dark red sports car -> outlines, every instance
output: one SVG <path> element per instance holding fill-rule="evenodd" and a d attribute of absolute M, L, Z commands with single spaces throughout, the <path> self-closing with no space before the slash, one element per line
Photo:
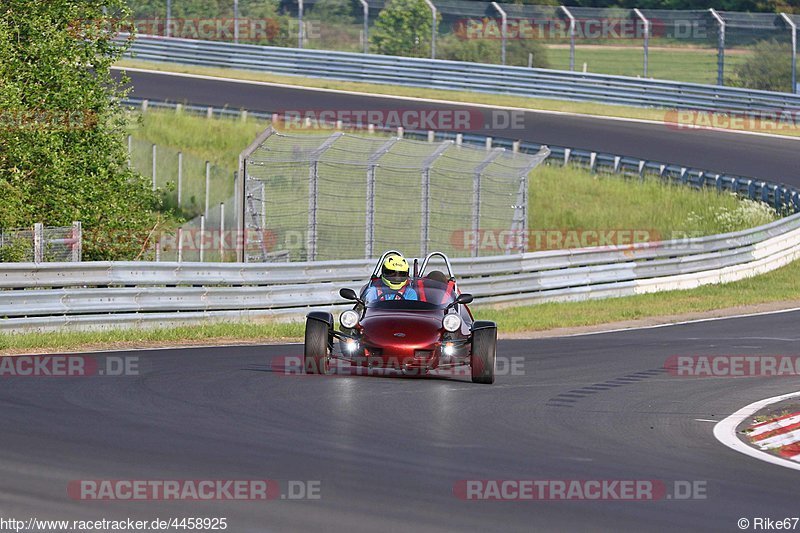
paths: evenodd
<path fill-rule="evenodd" d="M 423 375 L 433 370 L 470 367 L 472 382 L 490 384 L 494 382 L 497 329 L 495 322 L 475 320 L 467 306 L 474 297 L 459 292 L 448 258 L 440 252 L 431 253 L 420 263 L 416 259 L 409 281 L 419 298 L 414 300 L 406 299 L 365 301 L 366 290 L 379 280 L 381 266 L 388 254 L 400 253 L 392 250 L 385 253 L 378 262 L 370 281 L 358 294 L 352 289 L 341 289 L 340 296 L 355 302 L 355 307 L 340 314 L 340 330 L 335 330 L 332 313 L 317 311 L 308 313 L 306 323 L 304 353 L 306 373 L 325 374 L 331 371 L 331 360 L 343 360 L 356 367 L 399 370 L 406 374 Z M 446 273 L 439 270 L 431 270 L 432 261 L 443 262 Z"/>

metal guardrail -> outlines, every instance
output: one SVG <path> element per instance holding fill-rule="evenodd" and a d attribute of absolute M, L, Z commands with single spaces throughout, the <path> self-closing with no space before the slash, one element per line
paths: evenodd
<path fill-rule="evenodd" d="M 355 260 L 328 262 L 245 264 L 155 263 L 131 262 L 0 264 L 0 287 L 19 289 L 0 292 L 0 331 L 47 330 L 66 328 L 99 328 L 153 325 L 164 326 L 211 320 L 230 320 L 263 316 L 298 315 L 310 309 L 343 309 L 347 304 L 337 294 L 342 286 L 358 287 L 368 278 L 373 261 Z M 766 225 L 734 233 L 675 241 L 654 242 L 620 246 L 549 251 L 451 261 L 464 291 L 477 295 L 482 303 L 528 303 L 608 297 L 684 288 L 739 279 L 778 268 L 800 256 L 800 213 Z"/>
<path fill-rule="evenodd" d="M 597 74 L 450 61 L 317 50 L 270 47 L 184 39 L 138 36 L 130 51 L 137 59 L 213 67 L 234 68 L 300 76 L 439 89 L 467 91 L 578 101 L 588 101 L 644 107 L 677 108 L 727 112 L 792 112 L 800 107 L 800 95 L 698 84 Z"/>

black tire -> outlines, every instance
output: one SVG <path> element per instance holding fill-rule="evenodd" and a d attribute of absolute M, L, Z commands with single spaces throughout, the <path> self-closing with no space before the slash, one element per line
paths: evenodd
<path fill-rule="evenodd" d="M 476 323 L 473 327 L 470 365 L 471 369 L 472 383 L 490 384 L 494 383 L 495 373 L 497 329 L 494 323 L 481 321 Z"/>
<path fill-rule="evenodd" d="M 306 323 L 304 349 L 304 354 L 305 372 L 308 374 L 327 374 L 330 366 L 329 345 L 329 337 L 330 333 L 328 324 L 319 320 L 309 318 Z"/>

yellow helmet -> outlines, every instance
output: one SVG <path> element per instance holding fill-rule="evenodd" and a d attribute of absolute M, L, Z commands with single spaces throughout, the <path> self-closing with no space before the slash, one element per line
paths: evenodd
<path fill-rule="evenodd" d="M 405 258 L 397 254 L 390 254 L 384 261 L 381 272 L 381 279 L 387 286 L 393 290 L 400 290 L 408 280 L 409 276 L 409 265 Z"/>

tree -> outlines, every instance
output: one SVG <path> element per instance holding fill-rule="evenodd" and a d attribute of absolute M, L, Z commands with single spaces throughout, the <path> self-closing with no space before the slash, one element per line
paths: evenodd
<path fill-rule="evenodd" d="M 50 0 L 44 3 L 26 0 L 5 0 L 0 8 L 0 227 L 25 227 L 37 222 L 65 226 L 78 219 L 85 228 L 84 256 L 91 260 L 132 258 L 139 254 L 152 231 L 162 219 L 158 197 L 143 177 L 128 169 L 124 135 L 125 117 L 118 100 L 124 93 L 121 83 L 111 78 L 110 67 L 121 55 L 126 45 L 117 44 L 113 38 L 117 29 L 126 27 L 129 13 L 124 0 Z"/>
<path fill-rule="evenodd" d="M 379 14 L 375 27 L 370 37 L 370 41 L 374 52 L 381 54 L 420 57 L 430 56 L 431 51 L 432 19 L 431 11 L 424 0 L 390 0 Z"/>

